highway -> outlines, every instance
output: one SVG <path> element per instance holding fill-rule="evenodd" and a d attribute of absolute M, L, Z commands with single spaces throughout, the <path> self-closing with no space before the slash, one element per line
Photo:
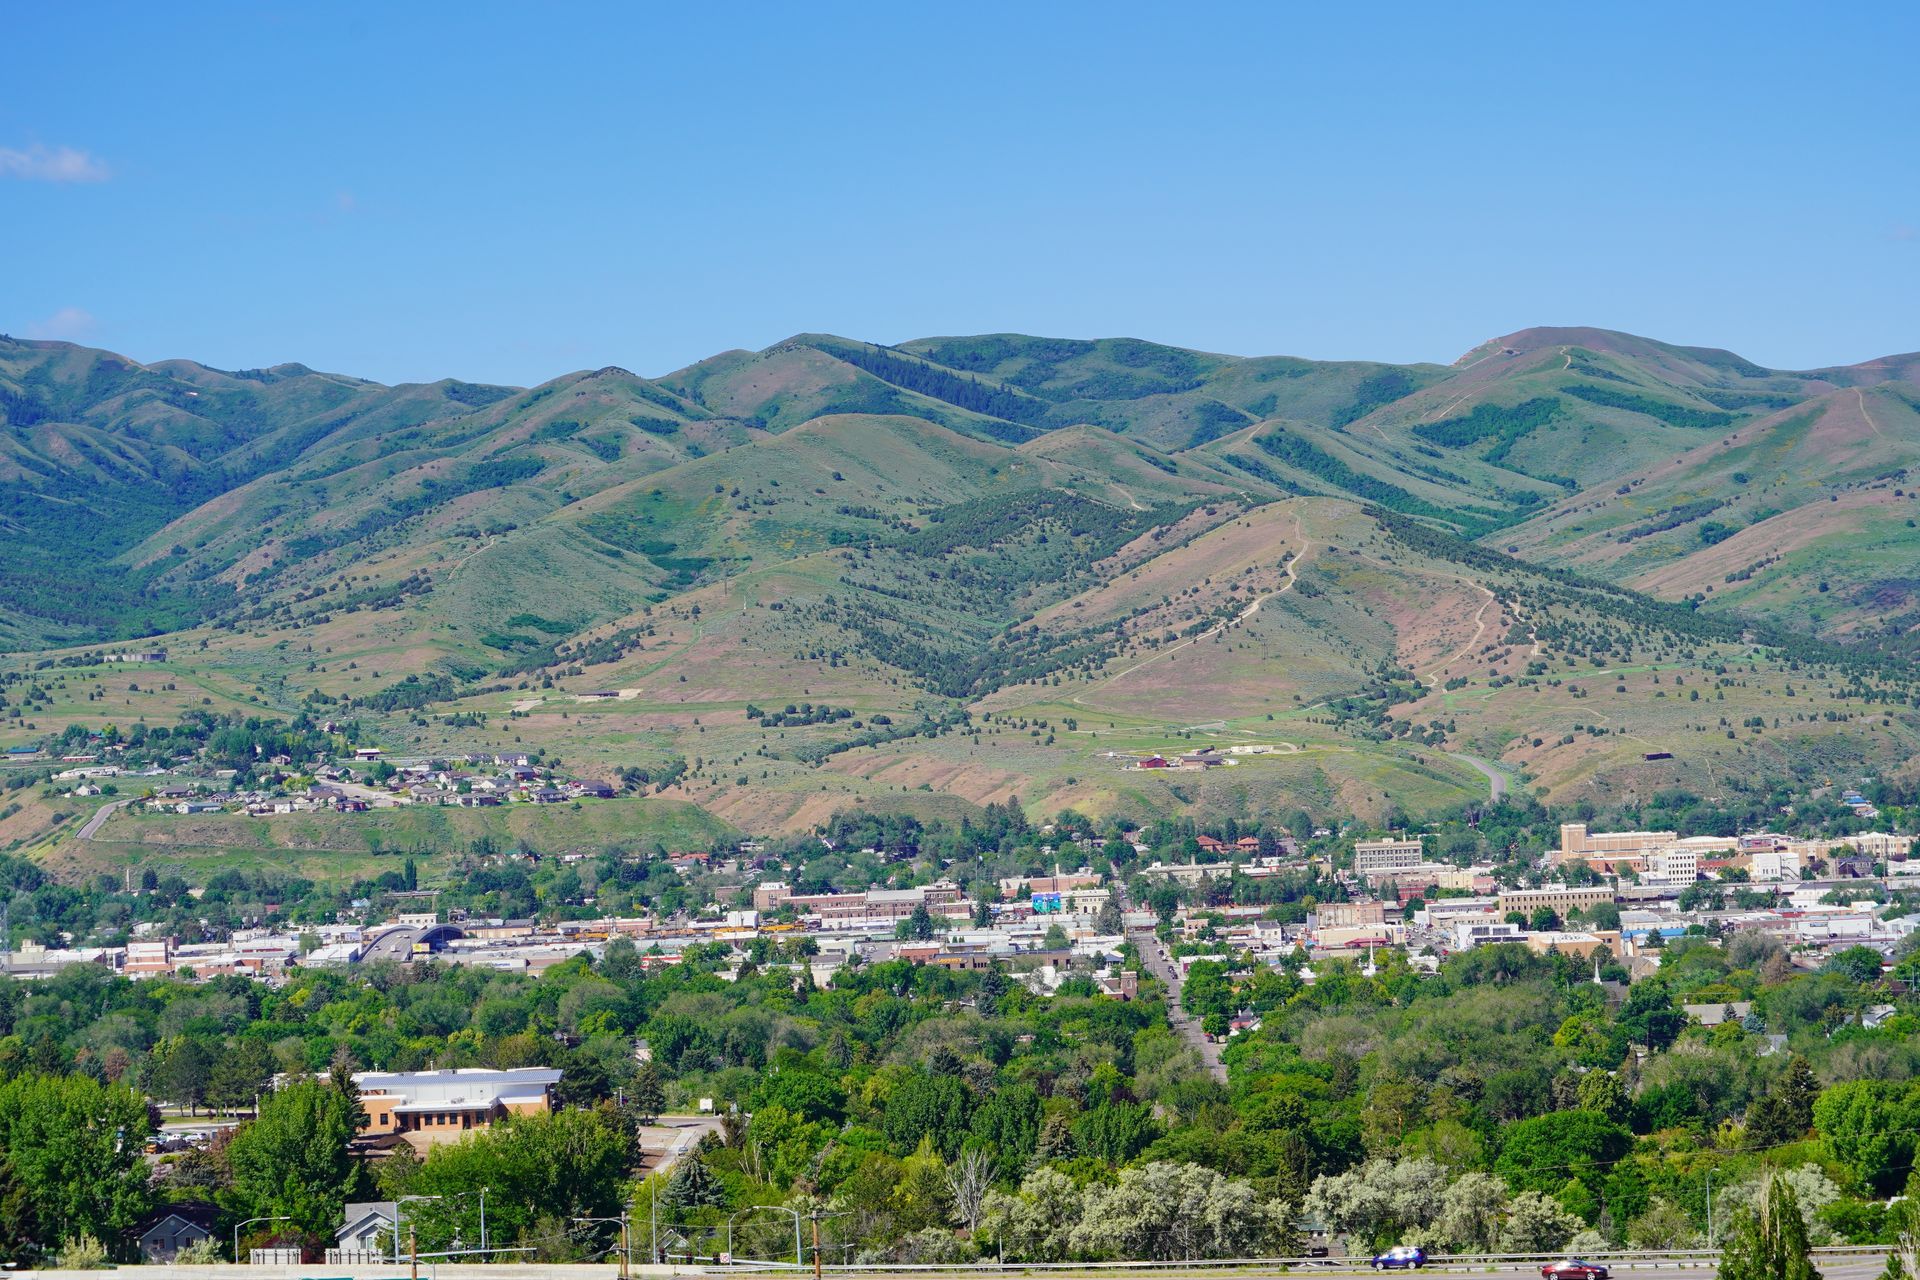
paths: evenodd
<path fill-rule="evenodd" d="M 1147 1264 L 1062 1264 L 1031 1268 L 1012 1263 L 1003 1268 L 985 1260 L 964 1270 L 971 1276 L 997 1273 L 1066 1278 L 1161 1278 L 1288 1275 L 1336 1278 L 1379 1275 L 1361 1261 L 1338 1259 L 1310 1261 L 1296 1260 L 1284 1266 L 1275 1261 L 1259 1262 L 1236 1261 Z M 1616 1280 L 1708 1280 L 1718 1268 L 1714 1258 L 1702 1256 L 1680 1260 L 1650 1260 L 1636 1263 L 1614 1257 L 1608 1263 Z M 1437 1264 L 1422 1268 L 1418 1274 L 1447 1276 L 1450 1280 L 1533 1280 L 1539 1276 L 1538 1262 L 1516 1262 L 1493 1265 L 1482 1263 L 1457 1266 Z M 1815 1265 L 1825 1280 L 1875 1280 L 1885 1268 L 1884 1253 L 1865 1252 L 1843 1256 L 1815 1256 Z M 846 1270 L 825 1266 L 825 1274 L 859 1275 L 867 1280 L 924 1280 L 947 1269 L 937 1268 L 891 1271 L 884 1268 Z"/>
<path fill-rule="evenodd" d="M 970 1280 L 986 1275 L 1020 1275 L 1057 1280 L 1127 1280 L 1288 1276 L 1334 1280 L 1379 1274 L 1353 1259 L 1226 1260 L 1217 1262 L 1009 1264 L 1003 1267 L 989 1259 L 957 1266 L 847 1268 L 825 1265 L 824 1274 L 875 1280 L 932 1280 L 936 1277 Z M 613 1280 L 618 1271 L 614 1263 L 577 1264 L 497 1263 L 489 1265 L 436 1261 L 430 1268 L 423 1262 L 420 1273 L 435 1280 Z M 1602 1255 L 1617 1280 L 1711 1280 L 1717 1266 L 1713 1256 L 1698 1254 L 1682 1260 L 1654 1258 L 1634 1262 L 1617 1255 Z M 1871 1250 L 1816 1252 L 1813 1262 L 1825 1280 L 1875 1280 L 1884 1270 L 1885 1253 Z M 1451 1280 L 1537 1280 L 1539 1263 L 1522 1261 L 1494 1263 L 1476 1260 L 1459 1265 L 1433 1264 L 1418 1274 L 1444 1276 Z M 792 1271 L 792 1267 L 746 1266 L 650 1265 L 637 1261 L 631 1271 L 636 1276 L 734 1276 Z M 243 1268 L 216 1265 L 193 1269 L 194 1275 L 204 1278 L 229 1273 L 257 1280 L 301 1280 L 314 1272 L 314 1266 L 255 1265 Z M 184 1270 L 172 1266 L 120 1266 L 119 1273 L 128 1280 L 181 1280 Z M 394 1276 L 392 1264 L 335 1266 L 330 1274 L 376 1280 Z M 645 1253 L 646 1218 L 639 1215 L 640 1253 Z"/>
<path fill-rule="evenodd" d="M 361 963 L 368 964 L 383 960 L 399 963 L 410 962 L 413 958 L 413 944 L 424 937 L 427 931 L 424 927 L 401 926 L 385 931 L 369 944 L 362 956 Z"/>

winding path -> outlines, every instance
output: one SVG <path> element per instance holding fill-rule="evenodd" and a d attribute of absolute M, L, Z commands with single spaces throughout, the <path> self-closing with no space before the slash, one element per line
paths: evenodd
<path fill-rule="evenodd" d="M 1311 540 L 1303 540 L 1299 552 L 1289 559 L 1286 566 L 1287 582 L 1275 590 L 1251 601 L 1240 613 L 1208 630 L 1155 653 L 1135 664 L 1104 678 L 1071 699 L 1074 704 L 1083 705 L 1085 697 L 1143 668 L 1184 648 L 1241 625 L 1255 616 L 1266 602 L 1290 591 L 1297 582 L 1297 566 L 1312 548 Z M 1297 513 L 1294 517 L 1296 537 L 1302 535 L 1301 525 Z"/>
<path fill-rule="evenodd" d="M 1449 757 L 1467 764 L 1485 776 L 1490 784 L 1490 798 L 1496 802 L 1504 797 L 1508 789 L 1507 776 L 1491 763 L 1481 758 L 1463 753 L 1446 752 Z"/>

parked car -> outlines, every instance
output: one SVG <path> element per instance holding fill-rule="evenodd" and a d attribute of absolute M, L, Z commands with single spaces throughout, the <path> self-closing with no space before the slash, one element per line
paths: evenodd
<path fill-rule="evenodd" d="M 1544 1264 L 1539 1268 L 1543 1280 L 1608 1280 L 1610 1272 L 1607 1266 L 1576 1259 L 1566 1259 L 1561 1261 Z"/>
<path fill-rule="evenodd" d="M 1415 1246 L 1394 1246 L 1371 1259 L 1371 1265 L 1377 1269 L 1412 1269 L 1424 1266 L 1427 1261 L 1427 1256 L 1423 1248 Z"/>

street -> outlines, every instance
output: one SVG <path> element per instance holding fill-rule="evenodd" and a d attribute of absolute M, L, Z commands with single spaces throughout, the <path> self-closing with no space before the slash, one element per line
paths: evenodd
<path fill-rule="evenodd" d="M 1181 1004 L 1182 983 L 1168 953 L 1157 937 L 1150 930 L 1133 930 L 1127 936 L 1138 949 L 1147 972 L 1165 984 L 1168 994 L 1168 1014 L 1171 1027 L 1195 1049 L 1210 1073 L 1224 1085 L 1227 1081 L 1227 1071 L 1221 1056 L 1221 1046 L 1206 1035 L 1199 1022 L 1188 1015 Z"/>
<path fill-rule="evenodd" d="M 705 1134 L 720 1132 L 721 1120 L 718 1115 L 686 1116 L 663 1115 L 656 1118 L 654 1123 L 640 1126 L 639 1138 L 645 1172 L 649 1174 L 668 1171 L 696 1145 Z"/>

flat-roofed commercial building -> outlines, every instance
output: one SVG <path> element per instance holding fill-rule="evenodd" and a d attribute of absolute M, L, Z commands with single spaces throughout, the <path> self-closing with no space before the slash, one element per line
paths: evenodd
<path fill-rule="evenodd" d="M 1391 871 L 1411 869 L 1420 865 L 1425 860 L 1422 841 L 1416 838 L 1360 841 L 1355 844 L 1353 867 L 1356 874 L 1365 877 Z"/>
<path fill-rule="evenodd" d="M 1562 823 L 1560 852 L 1563 858 L 1593 854 L 1604 855 L 1630 855 L 1647 853 L 1675 842 L 1679 837 L 1674 831 L 1591 832 L 1585 823 Z"/>
<path fill-rule="evenodd" d="M 1594 905 L 1615 901 L 1613 891 L 1606 886 L 1576 887 L 1560 884 L 1531 889 L 1505 889 L 1498 895 L 1498 908 L 1501 913 L 1519 911 L 1529 915 L 1543 905 L 1563 917 L 1573 910 L 1583 910 Z"/>
<path fill-rule="evenodd" d="M 364 1135 L 419 1134 L 429 1141 L 484 1127 L 509 1115 L 544 1114 L 552 1109 L 555 1089 L 563 1074 L 560 1069 L 544 1068 L 489 1069 L 465 1068 L 418 1072 L 359 1072 L 352 1077 L 361 1092 L 361 1104 L 369 1119 Z"/>

